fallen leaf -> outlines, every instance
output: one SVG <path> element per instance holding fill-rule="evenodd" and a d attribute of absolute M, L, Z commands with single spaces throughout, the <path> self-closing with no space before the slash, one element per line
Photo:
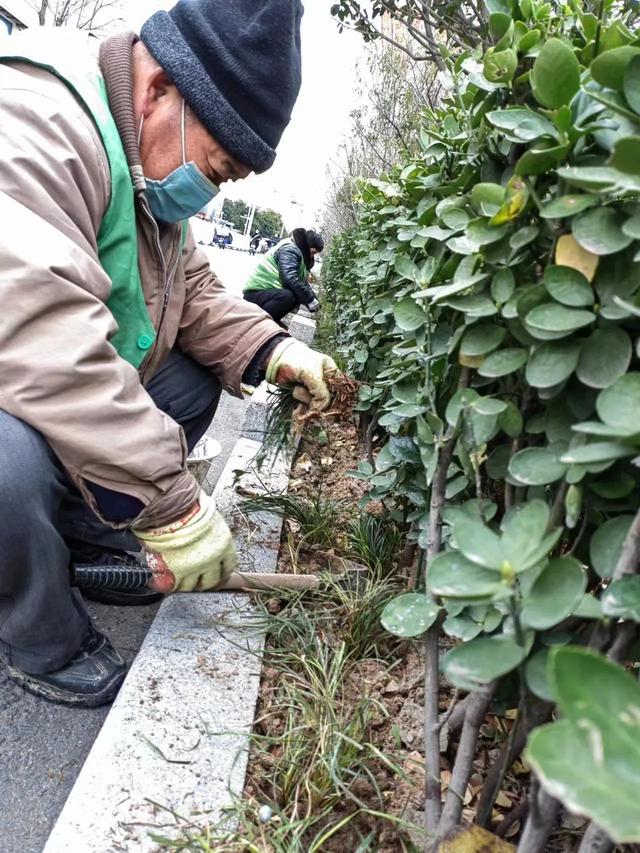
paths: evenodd
<path fill-rule="evenodd" d="M 437 853 L 514 853 L 515 847 L 482 828 L 478 826 L 469 826 L 471 827 L 457 829 L 440 842 L 437 848 Z"/>
<path fill-rule="evenodd" d="M 512 804 L 512 800 L 505 791 L 500 791 L 497 796 L 495 802 L 496 805 L 503 808 L 510 808 Z"/>

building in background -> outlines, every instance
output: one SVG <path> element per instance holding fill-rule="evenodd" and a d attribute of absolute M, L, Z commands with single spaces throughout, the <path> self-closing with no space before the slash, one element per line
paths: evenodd
<path fill-rule="evenodd" d="M 26 29 L 27 25 L 22 19 L 17 16 L 17 11 L 12 3 L 7 5 L 0 5 L 0 36 L 7 34 L 10 35 L 15 31 Z"/>

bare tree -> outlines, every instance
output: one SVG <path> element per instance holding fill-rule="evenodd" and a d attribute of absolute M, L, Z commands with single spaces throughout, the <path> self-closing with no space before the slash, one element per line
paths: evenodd
<path fill-rule="evenodd" d="M 417 155 L 420 147 L 420 131 L 425 111 L 437 105 L 440 89 L 435 67 L 431 64 L 415 62 L 408 55 L 383 42 L 372 47 L 359 71 L 358 88 L 359 106 L 352 111 L 349 129 L 328 170 L 330 183 L 323 212 L 324 230 L 328 236 L 351 228 L 357 221 L 357 207 L 355 201 L 359 180 L 377 177 L 398 162 L 402 154 L 409 157 Z"/>
<path fill-rule="evenodd" d="M 360 33 L 366 41 L 382 40 L 406 54 L 413 62 L 433 62 L 440 71 L 444 70 L 443 49 L 461 50 L 475 47 L 483 42 L 488 16 L 482 0 L 341 0 L 332 5 L 331 12 L 338 21 L 340 28 L 352 29 Z"/>
<path fill-rule="evenodd" d="M 58 27 L 68 26 L 87 31 L 103 31 L 122 21 L 120 13 L 122 6 L 122 0 L 32 0 L 32 6 L 37 12 L 40 26 L 51 25 Z"/>

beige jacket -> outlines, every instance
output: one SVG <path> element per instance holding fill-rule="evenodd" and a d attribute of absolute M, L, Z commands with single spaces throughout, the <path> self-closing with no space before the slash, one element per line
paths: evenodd
<path fill-rule="evenodd" d="M 138 192 L 136 201 L 140 271 L 147 305 L 159 337 L 139 373 L 119 356 L 108 340 L 117 327 L 105 304 L 111 285 L 97 258 L 97 233 L 110 199 L 110 175 L 106 153 L 91 119 L 65 85 L 49 73 L 21 63 L 0 66 L 0 408 L 40 430 L 93 510 L 98 510 L 85 480 L 138 498 L 146 506 L 135 524 L 145 529 L 174 519 L 193 505 L 200 488 L 186 469 L 186 446 L 181 428 L 155 406 L 143 387 L 175 345 L 216 374 L 228 392 L 241 397 L 241 376 L 260 347 L 282 331 L 261 309 L 227 293 L 190 236 L 181 250 L 181 226 L 157 227 L 142 193 L 144 188 L 132 101 L 131 50 L 135 36 L 127 33 L 110 39 L 101 46 L 100 64 L 106 80 L 112 112 L 117 123 Z"/>

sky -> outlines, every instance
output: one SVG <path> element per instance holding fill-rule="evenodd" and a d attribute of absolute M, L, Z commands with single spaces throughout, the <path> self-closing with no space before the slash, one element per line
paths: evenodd
<path fill-rule="evenodd" d="M 349 126 L 349 114 L 356 104 L 356 63 L 364 48 L 361 38 L 353 32 L 339 33 L 330 13 L 331 0 L 306 0 L 302 28 L 303 84 L 291 121 L 279 147 L 276 163 L 268 173 L 259 176 L 253 175 L 243 181 L 223 186 L 224 196 L 275 209 L 283 215 L 288 229 L 299 226 L 310 227 L 320 224 L 317 220 L 328 187 L 327 166 L 335 154 Z M 159 8 L 169 9 L 174 3 L 161 0 L 124 0 L 124 14 L 127 25 L 137 30 L 148 16 Z"/>

